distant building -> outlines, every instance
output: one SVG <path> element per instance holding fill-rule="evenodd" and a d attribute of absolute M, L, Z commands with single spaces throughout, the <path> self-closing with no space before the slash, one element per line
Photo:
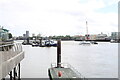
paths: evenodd
<path fill-rule="evenodd" d="M 85 36 L 80 35 L 77 35 L 73 36 L 74 39 L 79 41 L 80 40 L 85 40 Z"/>
<path fill-rule="evenodd" d="M 106 40 L 108 38 L 107 34 L 106 34 L 100 33 L 102 34 L 98 34 L 96 37 L 96 40 Z"/>
<path fill-rule="evenodd" d="M 33 32 L 32 37 L 35 37 L 35 34 Z"/>
<path fill-rule="evenodd" d="M 120 32 L 112 32 L 111 35 L 111 39 L 114 40 L 120 40 Z"/>
<path fill-rule="evenodd" d="M 93 34 L 89 36 L 89 39 L 92 40 L 96 40 L 97 38 L 97 34 Z"/>
<path fill-rule="evenodd" d="M 23 34 L 24 39 L 26 36 L 26 34 Z"/>
<path fill-rule="evenodd" d="M 23 39 L 26 39 L 26 34 L 23 34 Z"/>
<path fill-rule="evenodd" d="M 37 36 L 39 39 L 41 36 L 40 32 Z"/>
<path fill-rule="evenodd" d="M 107 36 L 107 34 L 100 33 L 102 34 L 89 34 L 85 35 L 85 40 L 110 40 L 110 37 Z"/>
<path fill-rule="evenodd" d="M 26 38 L 30 37 L 29 36 L 29 31 L 26 31 Z"/>

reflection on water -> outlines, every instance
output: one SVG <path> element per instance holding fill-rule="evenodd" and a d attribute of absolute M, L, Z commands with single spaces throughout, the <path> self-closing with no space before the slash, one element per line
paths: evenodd
<path fill-rule="evenodd" d="M 93 78 L 114 78 L 118 77 L 118 47 L 117 43 L 109 43 L 104 42 L 100 43 L 97 45 L 86 45 L 88 46 L 79 45 L 79 42 L 71 41 L 62 41 L 62 62 L 64 63 L 68 63 L 71 65 L 76 69 L 83 75 L 86 77 Z M 52 63 L 56 63 L 57 52 L 57 48 L 55 47 L 33 47 L 29 45 L 23 45 L 23 48 L 25 52 L 25 58 L 21 63 L 21 74 L 22 78 L 48 78 L 48 68 L 50 68 L 51 64 Z"/>

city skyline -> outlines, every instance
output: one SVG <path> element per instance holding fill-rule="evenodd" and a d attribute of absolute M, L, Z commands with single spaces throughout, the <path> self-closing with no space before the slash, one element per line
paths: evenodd
<path fill-rule="evenodd" d="M 118 0 L 9 0 L 1 0 L 0 3 L 0 17 L 1 17 L 0 21 L 0 25 L 3 26 L 9 30 L 13 35 L 14 36 L 22 36 L 27 30 L 30 31 L 30 35 L 34 34 L 32 33 L 39 34 L 39 33 L 44 36 L 57 35 L 77 35 L 82 34 L 82 35 L 86 34 L 86 20 L 88 23 L 88 33 L 91 34 L 98 34 L 102 32 L 106 34 L 111 34 L 111 32 L 117 32 L 118 30 Z"/>

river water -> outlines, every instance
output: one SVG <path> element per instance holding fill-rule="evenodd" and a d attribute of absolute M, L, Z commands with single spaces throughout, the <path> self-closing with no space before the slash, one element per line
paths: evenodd
<path fill-rule="evenodd" d="M 62 46 L 61 50 L 62 48 L 61 54 L 62 52 L 62 63 L 68 63 L 73 67 L 79 72 L 83 75 L 88 78 L 117 78 L 118 76 L 118 44 L 116 43 L 103 42 L 99 42 L 98 45 L 79 45 L 80 42 L 78 41 L 62 41 L 61 46 Z M 23 61 L 21 63 L 21 77 L 24 78 L 48 78 L 48 68 L 52 67 L 51 66 L 51 63 L 56 63 L 57 59 L 57 48 L 55 47 L 33 47 L 29 45 L 23 45 L 23 49 L 25 52 L 25 57 Z"/>

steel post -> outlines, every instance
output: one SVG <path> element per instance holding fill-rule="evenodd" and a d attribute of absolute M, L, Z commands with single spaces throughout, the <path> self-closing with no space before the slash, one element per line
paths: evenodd
<path fill-rule="evenodd" d="M 18 70 L 19 68 L 18 73 L 18 80 L 20 80 L 20 62 L 18 65 Z"/>
<path fill-rule="evenodd" d="M 61 40 L 58 40 L 57 43 L 57 67 L 61 67 Z"/>
<path fill-rule="evenodd" d="M 12 80 L 12 71 L 10 71 L 10 80 Z"/>

